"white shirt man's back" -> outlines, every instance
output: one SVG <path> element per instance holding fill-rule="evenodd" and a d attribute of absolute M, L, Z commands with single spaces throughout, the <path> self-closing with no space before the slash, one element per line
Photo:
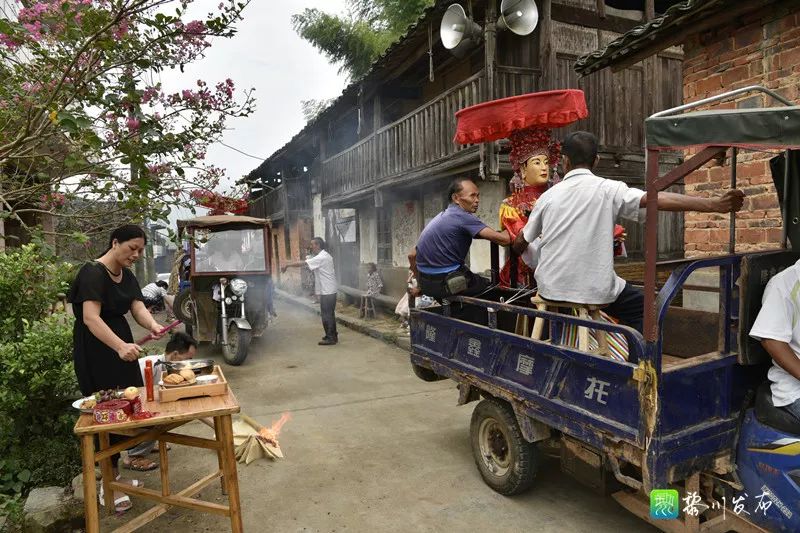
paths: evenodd
<path fill-rule="evenodd" d="M 560 183 L 549 189 L 538 199 L 523 231 L 524 238 L 530 243 L 540 236 L 539 262 L 534 273 L 540 295 L 549 300 L 601 305 L 614 302 L 625 287 L 625 281 L 614 273 L 613 232 L 616 220 L 620 217 L 638 221 L 640 216 L 640 203 L 645 191 L 628 187 L 624 182 L 597 177 L 588 169 L 576 169 L 569 172 Z"/>
<path fill-rule="evenodd" d="M 325 295 L 336 294 L 338 289 L 337 282 L 335 276 L 334 264 L 332 256 L 325 250 L 321 250 L 318 254 L 305 260 L 310 270 L 314 273 L 315 279 L 315 293 L 318 295 Z"/>

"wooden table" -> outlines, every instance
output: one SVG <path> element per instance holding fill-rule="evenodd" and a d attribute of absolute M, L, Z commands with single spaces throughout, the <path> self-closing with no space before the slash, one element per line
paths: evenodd
<path fill-rule="evenodd" d="M 101 466 L 105 507 L 110 515 L 115 513 L 114 490 L 160 503 L 114 531 L 119 533 L 133 531 L 163 514 L 173 505 L 230 517 L 232 532 L 242 532 L 242 524 L 231 415 L 240 412 L 239 404 L 229 388 L 226 395 L 188 399 L 162 403 L 142 401 L 143 410 L 159 413 L 150 419 L 112 424 L 96 424 L 90 414 L 81 415 L 73 430 L 81 439 L 86 527 L 87 533 L 99 533 L 99 510 L 94 466 L 97 461 Z M 113 480 L 111 456 L 144 441 L 159 440 L 161 491 L 134 486 Z M 166 444 L 170 443 L 213 450 L 217 452 L 219 469 L 178 492 L 171 492 Z M 213 418 L 216 438 L 210 439 L 171 433 L 176 428 L 200 418 Z M 222 490 L 229 498 L 228 506 L 212 503 L 193 498 L 200 490 L 221 477 Z M 129 437 L 111 447 L 109 437 L 111 433 Z M 100 451 L 95 452 L 95 434 L 99 437 Z"/>

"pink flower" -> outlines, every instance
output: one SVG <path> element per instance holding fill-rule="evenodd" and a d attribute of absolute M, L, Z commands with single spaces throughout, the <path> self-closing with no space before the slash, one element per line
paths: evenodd
<path fill-rule="evenodd" d="M 134 132 L 138 131 L 138 130 L 140 126 L 140 121 L 134 117 L 128 117 L 126 121 L 126 125 L 129 131 Z"/>
<path fill-rule="evenodd" d="M 206 27 L 203 22 L 198 20 L 194 20 L 185 25 L 185 32 L 192 35 L 197 35 L 202 34 L 206 31 Z"/>

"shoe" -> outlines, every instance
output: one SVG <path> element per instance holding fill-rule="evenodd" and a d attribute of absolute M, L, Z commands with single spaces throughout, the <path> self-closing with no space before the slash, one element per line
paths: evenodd
<path fill-rule="evenodd" d="M 318 345 L 326 346 L 324 345 L 336 345 L 338 341 L 330 339 L 324 339 L 320 341 L 319 340 Z"/>

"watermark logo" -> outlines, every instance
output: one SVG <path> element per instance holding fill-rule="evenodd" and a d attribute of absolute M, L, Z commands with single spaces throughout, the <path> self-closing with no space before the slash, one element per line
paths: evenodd
<path fill-rule="evenodd" d="M 650 492 L 650 517 L 653 519 L 665 520 L 678 518 L 679 512 L 679 494 L 677 490 L 671 489 L 655 489 Z"/>

